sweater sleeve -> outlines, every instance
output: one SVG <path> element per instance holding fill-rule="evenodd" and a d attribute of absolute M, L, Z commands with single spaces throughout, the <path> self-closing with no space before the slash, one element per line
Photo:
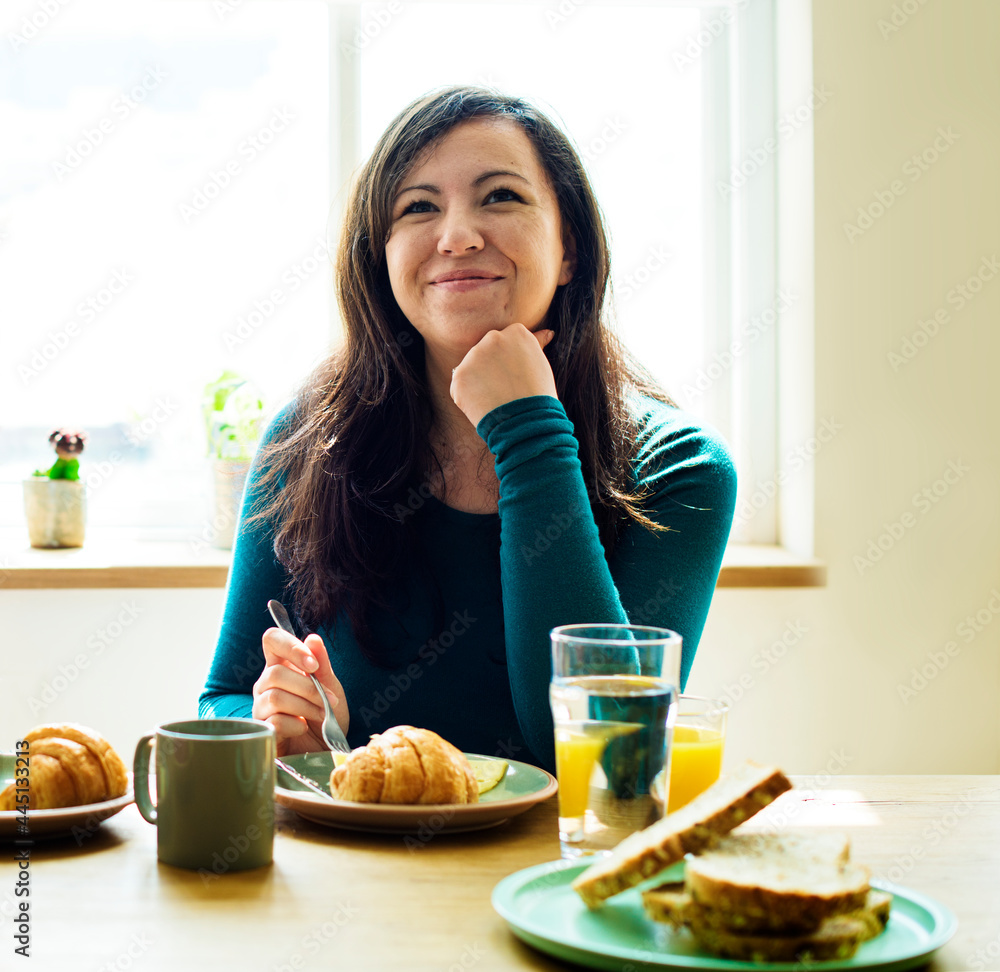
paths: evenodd
<path fill-rule="evenodd" d="M 652 401 L 643 418 L 634 469 L 639 488 L 645 490 L 644 508 L 650 519 L 670 529 L 656 534 L 633 522 L 624 529 L 610 558 L 606 557 L 591 510 L 572 426 L 559 400 L 549 396 L 534 396 L 513 401 L 488 413 L 476 428 L 494 455 L 500 484 L 501 574 L 506 649 L 510 683 L 517 715 L 526 742 L 543 765 L 554 766 L 554 741 L 548 695 L 551 667 L 549 631 L 557 625 L 572 623 L 637 623 L 668 627 L 684 637 L 681 686 L 686 683 L 717 579 L 735 505 L 735 470 L 722 438 L 679 410 Z"/>
<path fill-rule="evenodd" d="M 288 580 L 287 573 L 274 556 L 272 530 L 259 522 L 248 526 L 246 521 L 254 504 L 263 498 L 260 482 L 262 471 L 258 454 L 251 466 L 243 496 L 226 590 L 222 622 L 207 680 L 199 699 L 199 718 L 251 717 L 253 700 L 252 688 L 264 668 L 262 633 L 273 625 L 266 604 L 270 598 L 282 599 Z M 290 405 L 277 415 L 265 432 L 261 447 L 282 434 L 290 421 L 291 409 Z"/>

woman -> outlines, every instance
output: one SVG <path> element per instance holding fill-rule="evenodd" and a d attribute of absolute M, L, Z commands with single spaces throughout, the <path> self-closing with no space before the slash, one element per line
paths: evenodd
<path fill-rule="evenodd" d="M 560 623 L 628 621 L 674 628 L 685 638 L 681 680 L 686 682 L 717 578 L 735 502 L 735 476 L 727 450 L 717 436 L 678 410 L 616 343 L 602 316 L 610 261 L 599 209 L 577 154 L 562 133 L 532 105 L 482 89 L 456 86 L 418 99 L 393 120 L 358 177 L 348 207 L 337 265 L 338 296 L 347 339 L 270 426 L 249 480 L 220 637 L 200 708 L 202 716 L 253 716 L 274 725 L 281 754 L 318 750 L 322 708 L 306 671 L 322 682 L 352 746 L 395 724 L 431 728 L 465 751 L 505 755 L 554 767 L 554 747 L 547 695 L 550 672 L 549 630 Z M 269 625 L 265 602 L 274 596 L 291 605 L 307 637 L 301 642 Z"/>

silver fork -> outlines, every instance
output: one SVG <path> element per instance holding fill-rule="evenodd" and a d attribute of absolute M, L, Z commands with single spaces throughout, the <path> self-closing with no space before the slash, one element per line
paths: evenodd
<path fill-rule="evenodd" d="M 328 748 L 332 751 L 350 753 L 351 748 L 334 714 L 328 697 L 317 678 L 312 673 L 306 673 L 313 682 L 322 702 L 325 712 L 325 717 L 321 726 L 321 735 Z M 284 605 L 273 599 L 268 601 L 267 606 L 270 613 L 277 626 L 297 638 L 296 634 Z"/>

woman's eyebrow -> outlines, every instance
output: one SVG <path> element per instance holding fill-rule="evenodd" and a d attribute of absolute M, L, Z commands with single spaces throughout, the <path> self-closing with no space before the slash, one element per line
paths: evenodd
<path fill-rule="evenodd" d="M 498 176 L 509 176 L 520 179 L 530 185 L 530 180 L 519 173 L 508 170 L 492 170 L 479 176 L 473 181 L 472 185 L 477 186 L 491 178 Z M 422 191 L 436 194 L 440 194 L 440 187 L 430 184 L 419 184 L 402 188 L 396 194 L 394 200 L 403 194 L 409 191 Z"/>

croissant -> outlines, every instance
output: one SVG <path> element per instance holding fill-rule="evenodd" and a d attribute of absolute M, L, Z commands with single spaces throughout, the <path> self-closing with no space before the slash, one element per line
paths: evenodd
<path fill-rule="evenodd" d="M 454 746 L 432 731 L 403 725 L 372 736 L 369 744 L 353 751 L 344 763 L 332 771 L 330 785 L 331 793 L 335 798 L 358 802 L 392 804 L 465 804 L 478 802 L 478 786 L 472 769 L 466 757 Z"/>
<path fill-rule="evenodd" d="M 28 744 L 29 769 L 28 784 L 28 810 L 51 809 L 87 805 L 122 796 L 128 788 L 127 768 L 111 745 L 95 731 L 77 724 L 53 724 L 36 727 L 23 737 Z M 0 793 L 0 811 L 16 809 L 15 798 L 16 783 L 12 783 Z"/>

